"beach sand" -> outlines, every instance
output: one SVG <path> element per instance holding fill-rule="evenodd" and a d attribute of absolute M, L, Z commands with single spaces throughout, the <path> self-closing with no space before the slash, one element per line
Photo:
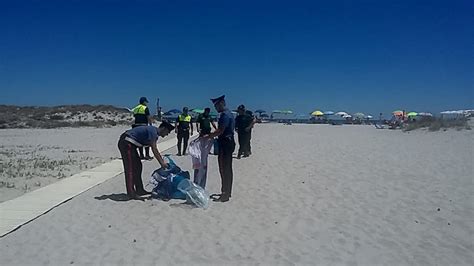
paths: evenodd
<path fill-rule="evenodd" d="M 367 126 L 295 125 L 268 124 L 257 125 L 253 133 L 252 157 L 234 161 L 234 186 L 231 201 L 224 203 L 212 203 L 208 210 L 196 209 L 177 201 L 124 201 L 124 176 L 120 175 L 76 197 L 10 234 L 0 239 L 0 265 L 154 265 L 423 265 L 472 265 L 474 260 L 473 162 L 474 140 L 473 130 L 437 132 L 417 131 L 406 133 L 400 131 L 380 130 Z M 208 182 L 208 188 L 211 193 L 219 192 L 220 182 L 215 156 L 210 156 Z M 147 184 L 149 174 L 159 166 L 157 161 L 145 162 L 143 178 Z M 191 170 L 191 157 L 173 157 L 182 168 Z M 112 150 L 116 150 L 117 134 L 112 137 Z M 91 149 L 75 142 L 77 149 Z"/>

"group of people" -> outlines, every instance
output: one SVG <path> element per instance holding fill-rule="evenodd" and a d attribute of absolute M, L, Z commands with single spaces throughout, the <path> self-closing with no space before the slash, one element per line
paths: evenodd
<path fill-rule="evenodd" d="M 165 120 L 157 127 L 153 126 L 154 121 L 147 107 L 148 101 L 143 97 L 139 100 L 139 105 L 132 110 L 135 118 L 135 122 L 131 129 L 126 131 L 120 136 L 118 144 L 124 167 L 125 179 L 127 194 L 130 199 L 142 199 L 143 196 L 152 194 L 144 189 L 141 177 L 142 171 L 141 159 L 153 160 L 149 153 L 150 148 L 161 167 L 168 168 L 168 164 L 163 159 L 157 147 L 158 137 L 164 137 L 174 130 L 177 134 L 178 142 L 178 156 L 186 155 L 189 138 L 194 132 L 192 117 L 189 114 L 188 108 L 183 108 L 183 113 L 179 115 L 174 125 Z M 219 171 L 221 178 L 221 194 L 213 194 L 214 201 L 228 202 L 232 195 L 233 173 L 232 163 L 235 147 L 234 132 L 237 131 L 239 142 L 238 158 L 251 156 L 251 147 L 250 142 L 252 129 L 255 123 L 255 119 L 251 113 L 247 111 L 243 105 L 238 106 L 238 114 L 236 118 L 226 106 L 225 95 L 211 100 L 218 114 L 217 127 L 210 116 L 210 108 L 206 108 L 202 114 L 196 119 L 196 128 L 202 138 L 212 139 L 217 138 Z M 145 146 L 145 155 L 142 151 Z M 212 133 L 212 127 L 216 130 Z"/>

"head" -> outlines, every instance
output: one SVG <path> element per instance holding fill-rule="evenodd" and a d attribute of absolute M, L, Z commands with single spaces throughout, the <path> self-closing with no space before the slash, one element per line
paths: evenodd
<path fill-rule="evenodd" d="M 213 103 L 216 110 L 216 111 L 221 112 L 223 112 L 225 110 L 226 106 L 225 99 L 225 95 L 223 95 L 217 98 L 211 99 L 211 100 Z"/>
<path fill-rule="evenodd" d="M 245 106 L 243 105 L 239 105 L 237 109 L 238 114 L 240 115 L 244 115 L 246 111 Z"/>
<path fill-rule="evenodd" d="M 166 121 L 163 121 L 160 125 L 158 129 L 158 133 L 160 137 L 166 137 L 169 133 L 175 129 L 175 127 L 170 123 Z"/>
<path fill-rule="evenodd" d="M 146 97 L 141 97 L 139 101 L 140 104 L 147 105 L 148 103 L 148 101 Z"/>
<path fill-rule="evenodd" d="M 187 115 L 189 110 L 188 107 L 184 107 L 183 110 L 183 114 Z"/>
<path fill-rule="evenodd" d="M 205 108 L 204 110 L 204 114 L 205 116 L 209 116 L 210 114 L 210 108 Z"/>

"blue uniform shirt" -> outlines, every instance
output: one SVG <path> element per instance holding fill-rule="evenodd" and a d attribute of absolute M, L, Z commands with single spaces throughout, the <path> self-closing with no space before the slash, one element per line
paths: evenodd
<path fill-rule="evenodd" d="M 158 139 L 158 135 L 157 128 L 153 126 L 139 126 L 137 127 L 136 127 L 126 131 L 126 135 L 137 142 L 145 146 L 149 146 L 153 143 L 155 143 Z"/>
<path fill-rule="evenodd" d="M 234 116 L 231 112 L 231 111 L 227 109 L 220 113 L 220 115 L 218 121 L 218 128 L 224 128 L 224 129 L 223 133 L 219 136 L 219 139 L 229 138 L 233 139 L 234 135 L 235 121 Z"/>

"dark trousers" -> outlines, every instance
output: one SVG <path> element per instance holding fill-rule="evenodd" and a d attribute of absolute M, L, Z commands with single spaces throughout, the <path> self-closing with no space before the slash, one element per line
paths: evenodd
<path fill-rule="evenodd" d="M 142 164 L 139 156 L 137 151 L 137 147 L 131 143 L 125 140 L 126 134 L 121 134 L 118 144 L 118 147 L 120 151 L 124 168 L 125 180 L 127 195 L 134 198 L 138 194 L 143 194 L 145 191 L 142 180 L 141 176 L 142 172 Z"/>
<path fill-rule="evenodd" d="M 178 139 L 177 148 L 178 146 L 178 152 L 180 155 L 182 150 L 183 151 L 182 154 L 185 154 L 187 149 L 188 144 L 190 135 L 190 132 L 188 131 L 178 131 L 177 137 Z M 181 147 L 183 143 L 183 148 L 181 151 Z"/>
<path fill-rule="evenodd" d="M 251 151 L 250 144 L 251 137 L 251 133 L 249 132 L 244 132 L 240 133 L 239 131 L 238 138 L 239 144 L 239 148 L 238 155 L 249 155 Z"/>
<path fill-rule="evenodd" d="M 233 138 L 224 138 L 218 140 L 219 150 L 218 159 L 219 169 L 221 177 L 222 183 L 221 189 L 222 195 L 230 197 L 232 193 L 233 175 L 232 162 L 233 158 L 232 155 L 235 149 L 235 142 Z"/>

